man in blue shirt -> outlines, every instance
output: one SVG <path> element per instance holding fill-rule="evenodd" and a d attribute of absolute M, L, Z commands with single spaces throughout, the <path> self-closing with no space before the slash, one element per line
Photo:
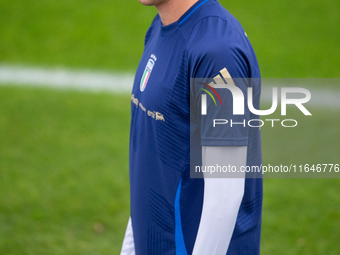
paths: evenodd
<path fill-rule="evenodd" d="M 260 166 L 262 162 L 261 153 L 260 130 L 247 124 L 249 120 L 259 118 L 245 109 L 242 115 L 233 116 L 233 97 L 226 89 L 221 89 L 221 83 L 236 86 L 247 98 L 247 88 L 252 88 L 254 108 L 259 108 L 260 90 L 260 73 L 256 57 L 245 32 L 237 20 L 215 0 L 139 0 L 142 4 L 155 6 L 158 12 L 146 34 L 143 55 L 136 73 L 131 99 L 130 168 L 131 214 L 123 243 L 121 254 L 125 255 L 140 254 L 160 254 L 230 255 L 235 254 L 258 255 L 260 248 L 262 197 L 262 178 L 246 178 L 245 173 L 241 173 L 235 178 L 211 178 L 202 170 L 203 178 L 193 178 L 193 166 L 232 166 L 238 169 L 248 166 Z M 209 93 L 208 89 L 217 94 L 221 105 L 215 106 L 212 99 L 207 102 L 207 113 L 203 113 L 202 91 Z M 235 125 L 218 125 L 213 129 L 211 124 L 214 119 L 228 120 Z M 199 88 L 193 78 L 206 78 L 208 83 L 200 82 Z"/>

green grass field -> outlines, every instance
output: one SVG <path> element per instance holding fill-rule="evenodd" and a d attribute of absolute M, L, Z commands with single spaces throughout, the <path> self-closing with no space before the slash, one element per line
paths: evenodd
<path fill-rule="evenodd" d="M 57 66 L 65 66 L 75 68 L 88 68 L 110 70 L 127 70 L 134 71 L 142 54 L 144 35 L 156 12 L 155 8 L 142 6 L 138 1 L 108 0 L 93 1 L 89 0 L 51 0 L 47 1 L 31 0 L 14 0 L 10 1 L 0 0 L 0 62 L 19 64 Z M 292 0 L 269 2 L 264 0 L 252 1 L 247 0 L 233 1 L 221 0 L 220 2 L 238 18 L 244 27 L 256 51 L 263 77 L 340 77 L 340 71 L 337 67 L 340 61 L 340 52 L 338 46 L 340 36 L 338 32 L 340 25 L 340 2 L 336 0 L 319 1 L 315 0 Z"/>
<path fill-rule="evenodd" d="M 130 111 L 130 95 L 121 95 L 40 88 L 31 88 L 1 84 L 0 89 L 0 255 L 93 254 L 119 254 L 129 213 L 128 150 Z M 19 65 L 52 68 L 89 69 L 113 72 L 133 72 L 137 67 L 143 48 L 143 36 L 157 11 L 152 7 L 144 7 L 136 1 L 113 0 L 83 1 L 78 0 L 60 1 L 16 0 L 10 1 L 0 0 L 0 65 Z M 340 77 L 340 52 L 339 48 L 340 2 L 335 0 L 318 1 L 314 0 L 260 1 L 232 1 L 220 0 L 222 4 L 241 21 L 257 53 L 263 77 Z M 289 179 L 268 178 L 264 180 L 264 191 L 262 255 L 338 255 L 340 250 L 340 213 L 339 178 Z M 262 129 L 264 164 L 281 165 L 298 164 L 340 163 L 339 109 L 330 110 L 308 107 L 314 116 L 305 118 L 298 110 L 288 109 L 289 118 L 298 119 L 299 125 L 293 129 L 279 127 L 271 128 L 267 123 Z M 273 118 L 284 119 L 276 113 Z"/>
<path fill-rule="evenodd" d="M 129 100 L 128 96 L 121 97 L 104 94 L 97 94 L 49 90 L 0 87 L 0 177 L 0 254 L 118 254 L 127 220 L 129 207 L 128 164 Z M 93 227 L 95 223 L 102 224 L 106 230 L 102 233 L 97 233 Z"/>

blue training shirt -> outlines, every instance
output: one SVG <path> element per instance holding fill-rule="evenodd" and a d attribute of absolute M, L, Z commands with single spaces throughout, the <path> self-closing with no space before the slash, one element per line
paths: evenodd
<path fill-rule="evenodd" d="M 200 166 L 202 156 L 199 150 L 190 152 L 190 143 L 195 143 L 199 146 L 247 146 L 247 166 L 260 166 L 262 162 L 261 153 L 260 129 L 247 126 L 237 125 L 232 128 L 221 127 L 221 132 L 212 131 L 209 127 L 200 124 L 204 118 L 218 118 L 229 119 L 234 118 L 231 111 L 222 111 L 226 108 L 232 109 L 232 101 L 230 95 L 221 93 L 224 108 L 202 117 L 200 106 L 200 94 L 192 95 L 195 91 L 190 78 L 212 78 L 217 77 L 226 78 L 224 69 L 233 78 L 260 78 L 260 72 L 254 51 L 242 27 L 236 19 L 215 0 L 200 0 L 195 4 L 176 22 L 167 26 L 163 26 L 157 14 L 146 34 L 144 51 L 136 73 L 131 99 L 130 160 L 131 216 L 135 249 L 136 254 L 174 255 L 192 253 L 200 221 L 203 204 L 204 178 L 190 178 L 190 153 L 196 155 L 195 160 Z M 245 191 L 227 254 L 259 254 L 262 200 L 262 178 L 246 178 L 245 183 Z M 260 82 L 248 82 L 242 79 L 241 85 L 236 84 L 246 94 L 247 87 L 252 86 L 254 107 L 259 109 L 260 89 Z M 245 114 L 237 117 L 246 120 L 258 118 L 245 107 Z M 208 112 L 213 103 L 209 99 Z M 190 141 L 190 135 L 195 136 L 195 140 Z M 190 104 L 190 96 L 196 102 Z"/>

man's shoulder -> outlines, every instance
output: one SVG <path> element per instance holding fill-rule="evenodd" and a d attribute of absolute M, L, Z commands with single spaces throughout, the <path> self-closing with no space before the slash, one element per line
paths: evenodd
<path fill-rule="evenodd" d="M 219 15 L 207 15 L 198 20 L 192 28 L 190 35 L 187 36 L 186 44 L 186 48 L 189 55 L 200 58 L 207 57 L 213 59 L 226 58 L 230 58 L 230 54 L 237 52 L 235 51 L 243 52 L 247 52 L 249 47 L 249 41 L 241 25 L 229 12 L 226 10 Z"/>
<path fill-rule="evenodd" d="M 217 2 L 209 6 L 205 9 L 201 9 L 199 15 L 196 16 L 196 20 L 192 24 L 191 32 L 186 36 L 186 49 L 190 65 L 195 69 L 192 72 L 192 76 L 203 75 L 213 75 L 225 67 L 229 70 L 230 74 L 234 77 L 250 77 L 250 65 L 257 66 L 257 61 L 251 45 L 245 32 L 239 21 L 233 15 Z M 208 66 L 210 71 L 206 71 Z"/>
<path fill-rule="evenodd" d="M 239 22 L 230 12 L 217 2 L 212 1 L 212 3 L 206 6 L 202 6 L 188 23 L 186 26 L 183 26 L 183 30 L 187 30 L 187 36 L 191 38 L 197 36 L 203 37 L 207 37 L 213 35 L 216 37 L 224 37 L 229 36 L 232 31 L 237 30 L 244 30 Z"/>
<path fill-rule="evenodd" d="M 235 47 L 243 48 L 243 46 L 248 44 L 248 40 L 242 26 L 238 20 L 227 10 L 217 2 L 201 9 L 195 18 L 196 19 L 191 20 L 190 28 L 187 27 L 185 33 L 187 43 L 187 47 L 190 51 L 207 52 L 213 53 L 221 50 L 228 49 Z"/>

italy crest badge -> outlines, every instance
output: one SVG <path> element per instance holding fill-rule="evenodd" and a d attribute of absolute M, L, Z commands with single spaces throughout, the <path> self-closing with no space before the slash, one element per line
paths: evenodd
<path fill-rule="evenodd" d="M 155 63 L 155 61 L 151 58 L 149 59 L 142 76 L 140 84 L 140 91 L 142 92 L 144 91 L 150 76 Z"/>

